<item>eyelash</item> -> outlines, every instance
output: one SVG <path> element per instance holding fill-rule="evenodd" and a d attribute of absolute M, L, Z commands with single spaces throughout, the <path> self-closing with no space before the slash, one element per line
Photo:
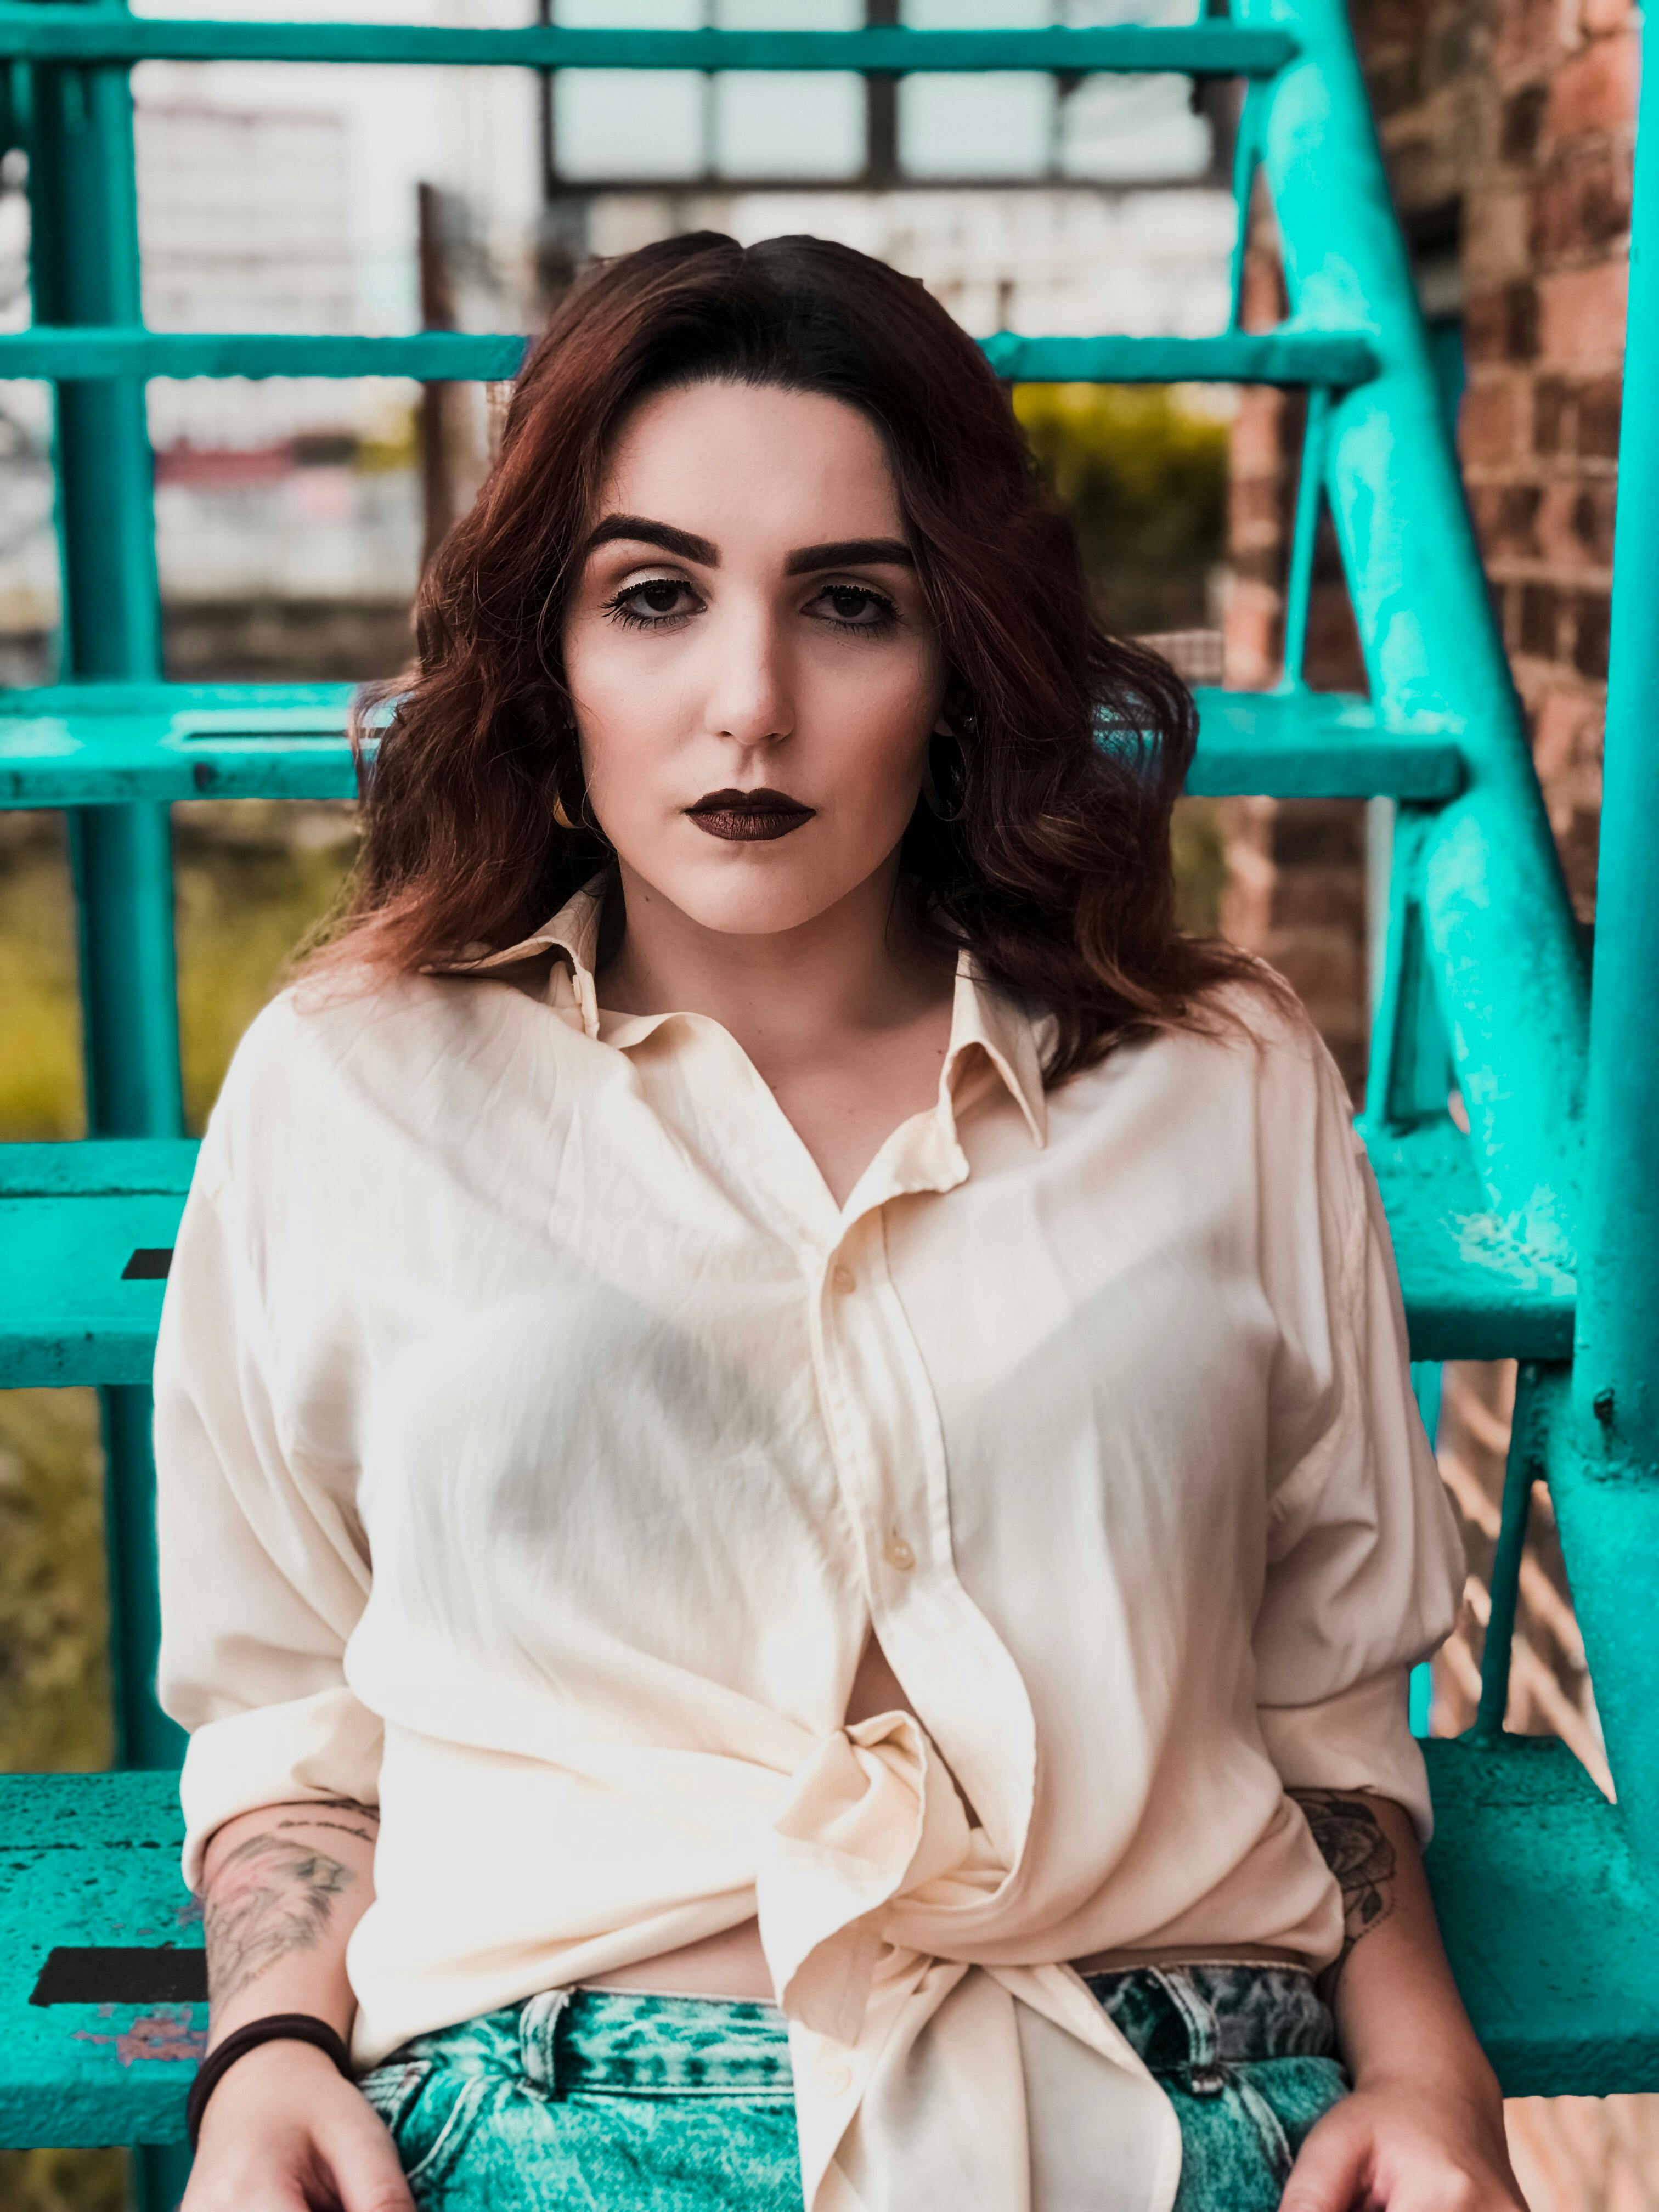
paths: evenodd
<path fill-rule="evenodd" d="M 671 584 L 689 590 L 683 579 L 651 578 L 625 587 L 605 603 L 603 612 L 621 625 L 641 629 L 676 628 L 689 617 L 690 610 L 666 616 L 647 616 L 627 605 L 630 599 L 645 589 Z M 856 622 L 831 616 L 817 617 L 842 632 L 880 635 L 887 634 L 896 623 L 897 610 L 894 603 L 874 587 L 863 585 L 829 585 L 820 592 L 851 592 L 873 603 L 880 611 L 876 620 Z"/>

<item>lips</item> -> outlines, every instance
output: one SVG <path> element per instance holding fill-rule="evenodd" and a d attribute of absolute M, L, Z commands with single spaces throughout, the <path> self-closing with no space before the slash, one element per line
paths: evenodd
<path fill-rule="evenodd" d="M 781 838 L 812 818 L 816 810 L 769 787 L 745 792 L 729 787 L 708 793 L 684 811 L 701 830 L 727 842 L 767 842 Z"/>

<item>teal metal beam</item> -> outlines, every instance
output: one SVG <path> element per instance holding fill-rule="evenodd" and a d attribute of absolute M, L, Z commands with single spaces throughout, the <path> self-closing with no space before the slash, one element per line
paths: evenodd
<path fill-rule="evenodd" d="M 1569 904 L 1483 573 L 1342 0 L 1238 0 L 1235 17 L 1249 27 L 1293 26 L 1302 52 L 1273 86 L 1263 125 L 1262 170 L 1275 206 L 1293 318 L 1299 325 L 1371 325 L 1380 374 L 1336 400 L 1329 425 L 1328 490 L 1376 708 L 1388 721 L 1444 714 L 1461 731 L 1468 781 L 1429 828 L 1423 856 L 1423 913 L 1458 1077 L 1490 1205 L 1523 1241 L 1569 1263 L 1588 1019 L 1588 990 Z"/>
<path fill-rule="evenodd" d="M 41 4 L 0 4 L 0 58 L 131 63 L 143 58 L 660 70 L 978 73 L 992 70 L 1183 74 L 1207 77 L 1273 75 L 1292 57 L 1296 41 L 1287 31 L 1212 21 L 1183 27 L 1017 29 L 798 31 L 573 29 L 553 25 L 495 28 L 386 23 L 138 19 L 41 0 Z"/>
<path fill-rule="evenodd" d="M 17 691 L 0 697 L 0 807 L 115 806 L 129 801 L 218 798 L 357 798 L 356 772 L 343 734 L 349 685 L 149 686 L 111 684 Z M 1193 794 L 1360 797 L 1382 793 L 1420 802 L 1444 801 L 1462 787 L 1462 760 L 1457 735 L 1437 727 L 1390 729 L 1364 701 L 1336 695 L 1236 693 L 1200 689 L 1200 745 L 1186 787 Z"/>
<path fill-rule="evenodd" d="M 395 376 L 422 380 L 506 381 L 517 374 L 528 340 L 516 334 L 431 332 L 387 337 L 244 333 L 159 333 L 137 327 L 73 330 L 39 327 L 0 337 L 0 376 L 69 382 L 161 376 Z M 1288 386 L 1352 386 L 1375 374 L 1378 361 L 1367 333 L 1361 330 L 1284 328 L 1264 332 L 1229 332 L 1205 337 L 1022 336 L 1004 331 L 981 342 L 998 375 L 1019 382 L 1165 383 L 1191 381 Z"/>
<path fill-rule="evenodd" d="M 88 1125 L 97 1136 L 168 1137 L 184 1129 L 177 1034 L 169 823 L 165 806 L 144 802 L 70 810 L 67 821 L 76 895 Z M 161 672 L 161 629 L 143 386 L 128 377 L 58 389 L 54 445 L 64 608 L 62 658 L 64 674 L 76 679 L 156 678 Z M 33 70 L 30 119 L 31 274 L 36 313 L 63 325 L 136 322 L 141 307 L 131 95 L 125 67 L 42 66 Z M 157 1706 L 153 1690 L 157 1644 L 150 1402 L 146 1373 L 101 1391 L 117 1751 L 122 1764 L 175 1767 L 184 1735 Z"/>
<path fill-rule="evenodd" d="M 1633 1851 L 1659 1881 L 1659 1696 L 1656 1690 L 1653 1589 L 1659 1555 L 1659 1030 L 1653 981 L 1659 969 L 1659 876 L 1653 849 L 1659 811 L 1659 641 L 1652 611 L 1659 580 L 1659 432 L 1651 397 L 1659 367 L 1659 65 L 1646 53 L 1640 97 L 1616 521 L 1609 679 L 1605 738 L 1581 1240 L 1583 1291 L 1573 1366 L 1571 1450 L 1553 1487 L 1608 1754 Z"/>

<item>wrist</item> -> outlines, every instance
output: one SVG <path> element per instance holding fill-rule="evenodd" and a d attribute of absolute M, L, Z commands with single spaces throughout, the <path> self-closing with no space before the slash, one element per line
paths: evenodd
<path fill-rule="evenodd" d="M 1420 2048 L 1404 2060 L 1395 2054 L 1376 2055 L 1350 2068 L 1356 2092 L 1404 2097 L 1440 2104 L 1455 2104 L 1502 2126 L 1502 2090 L 1494 2072 L 1480 2047 L 1471 2039 L 1468 2048 Z"/>
<path fill-rule="evenodd" d="M 218 2039 L 204 2059 L 190 2089 L 185 2109 L 186 2135 L 194 2150 L 209 2106 L 227 2077 L 251 2065 L 263 2052 L 281 2053 L 283 2064 L 291 2070 L 296 2052 L 313 2053 L 330 2070 L 353 2079 L 347 2042 L 331 2024 L 314 2015 L 290 2013 L 268 2015 L 248 2023 Z M 243 2075 L 248 2086 L 274 2070 L 267 2063 L 256 2075 Z"/>

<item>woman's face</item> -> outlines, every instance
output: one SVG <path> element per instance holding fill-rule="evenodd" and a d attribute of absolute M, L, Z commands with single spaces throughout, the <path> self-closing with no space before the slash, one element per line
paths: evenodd
<path fill-rule="evenodd" d="M 617 441 L 564 625 L 563 648 L 591 811 L 629 872 L 699 925 L 723 933 L 770 933 L 807 924 L 881 870 L 895 854 L 917 800 L 929 737 L 939 718 L 944 676 L 934 629 L 914 570 L 881 439 L 865 415 L 833 398 L 708 381 L 651 397 L 627 420 Z"/>

